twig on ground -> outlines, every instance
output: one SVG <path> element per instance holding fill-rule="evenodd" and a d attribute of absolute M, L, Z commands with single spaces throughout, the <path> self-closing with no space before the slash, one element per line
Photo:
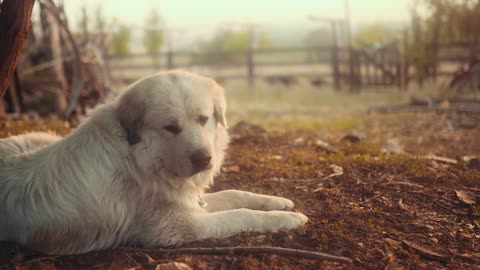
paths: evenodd
<path fill-rule="evenodd" d="M 370 198 L 366 199 L 362 202 L 360 203 L 367 203 L 380 197 L 384 195 L 385 194 L 378 194 Z"/>
<path fill-rule="evenodd" d="M 445 157 L 443 157 L 432 155 L 427 155 L 425 156 L 419 156 L 419 158 L 427 159 L 435 161 L 442 162 L 450 164 L 457 164 L 458 162 L 457 160 Z"/>
<path fill-rule="evenodd" d="M 460 216 L 467 216 L 475 218 L 480 217 L 480 215 L 475 213 L 468 212 L 461 212 L 450 208 L 442 204 L 437 201 L 435 204 L 436 205 L 449 212 L 452 214 Z"/>
<path fill-rule="evenodd" d="M 403 185 L 407 186 L 414 187 L 422 189 L 424 188 L 424 186 L 417 184 L 406 181 L 399 181 L 395 182 L 389 182 L 385 184 L 388 185 Z"/>
<path fill-rule="evenodd" d="M 102 263 L 101 264 L 97 264 L 91 267 L 86 269 L 87 270 L 92 270 L 97 269 L 103 267 L 101 268 L 106 268 L 104 267 L 108 264 Z"/>
<path fill-rule="evenodd" d="M 342 263 L 350 263 L 353 261 L 349 258 L 311 251 L 276 247 L 269 247 L 254 246 L 250 247 L 225 247 L 203 248 L 185 248 L 163 249 L 151 249 L 129 248 L 123 248 L 124 250 L 129 251 L 138 252 L 138 251 L 169 255 L 185 254 L 208 255 L 233 255 L 256 254 L 273 254 L 285 256 L 299 257 L 300 258 L 317 260 L 330 261 Z"/>
<path fill-rule="evenodd" d="M 40 257 L 38 258 L 37 258 L 20 263 L 22 264 L 20 265 L 24 265 L 36 262 L 50 260 L 54 261 L 58 258 L 56 257 Z"/>
<path fill-rule="evenodd" d="M 432 259 L 443 261 L 447 261 L 451 257 L 449 255 L 438 251 L 432 250 L 430 249 L 413 242 L 407 240 L 403 240 L 402 243 L 407 246 L 411 248 L 421 255 L 421 256 Z"/>
<path fill-rule="evenodd" d="M 428 194 L 421 191 L 406 190 L 394 188 L 388 186 L 382 185 L 380 185 L 376 186 L 385 189 L 396 191 L 410 193 L 419 194 L 427 197 L 439 199 L 450 202 L 454 204 L 457 204 L 457 202 L 451 199 L 445 197 L 432 194 Z"/>

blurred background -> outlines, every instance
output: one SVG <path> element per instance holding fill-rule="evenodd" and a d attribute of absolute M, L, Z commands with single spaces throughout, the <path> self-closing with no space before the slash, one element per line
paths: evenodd
<path fill-rule="evenodd" d="M 480 2 L 470 0 L 403 0 L 283 1 L 263 0 L 228 1 L 214 0 L 198 1 L 176 0 L 101 1 L 85 0 L 37 0 L 31 18 L 31 27 L 13 80 L 2 99 L 0 114 L 13 118 L 25 112 L 32 117 L 53 115 L 65 119 L 77 119 L 97 103 L 106 101 L 132 82 L 143 76 L 167 69 L 188 69 L 214 78 L 226 88 L 231 124 L 244 119 L 275 129 L 304 128 L 315 128 L 315 121 L 373 110 L 402 111 L 458 108 L 467 111 L 480 111 L 478 100 L 480 88 L 480 56 L 479 48 Z"/>

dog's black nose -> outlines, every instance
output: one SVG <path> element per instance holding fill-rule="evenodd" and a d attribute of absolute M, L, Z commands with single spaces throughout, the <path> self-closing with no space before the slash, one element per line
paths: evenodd
<path fill-rule="evenodd" d="M 190 159 L 192 163 L 194 171 L 199 172 L 207 168 L 210 163 L 212 158 L 210 154 L 207 150 L 203 149 L 195 152 L 190 156 Z"/>

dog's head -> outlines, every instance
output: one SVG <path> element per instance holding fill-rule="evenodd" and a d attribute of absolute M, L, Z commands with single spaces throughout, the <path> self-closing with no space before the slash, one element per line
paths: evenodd
<path fill-rule="evenodd" d="M 227 143 L 225 110 L 226 106 L 223 90 L 214 80 L 184 71 L 170 71 L 144 78 L 130 86 L 119 98 L 116 103 L 116 111 L 118 119 L 125 131 L 127 141 L 131 148 L 136 164 L 143 173 L 154 174 L 158 172 L 166 173 L 174 177 L 186 178 L 207 170 L 218 169 L 223 159 L 223 152 Z"/>

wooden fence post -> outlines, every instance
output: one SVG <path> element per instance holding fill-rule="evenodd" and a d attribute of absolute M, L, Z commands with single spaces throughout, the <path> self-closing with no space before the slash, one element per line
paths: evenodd
<path fill-rule="evenodd" d="M 160 54 L 156 52 L 152 54 L 153 67 L 156 73 L 160 68 L 160 62 L 159 64 L 160 58 Z"/>
<path fill-rule="evenodd" d="M 424 81 L 426 75 L 426 59 L 422 59 L 423 56 L 425 58 L 426 51 L 426 47 L 423 43 L 422 35 L 421 20 L 419 15 L 415 11 L 412 24 L 413 29 L 414 43 L 415 49 L 421 51 L 420 54 L 417 52 L 414 60 L 416 80 L 419 87 L 423 87 Z"/>
<path fill-rule="evenodd" d="M 405 28 L 403 32 L 403 44 L 401 53 L 402 59 L 401 63 L 402 67 L 401 84 L 402 89 L 406 90 L 408 87 L 410 75 L 409 70 L 410 70 L 409 53 L 409 35 L 408 28 Z"/>
<path fill-rule="evenodd" d="M 246 56 L 247 72 L 248 84 L 250 88 L 253 88 L 255 84 L 255 80 L 254 59 L 254 41 L 255 43 L 254 36 L 254 30 L 253 25 L 250 25 L 248 29 L 248 40 L 249 38 L 248 47 L 246 52 Z"/>
<path fill-rule="evenodd" d="M 333 78 L 334 88 L 337 92 L 340 88 L 339 64 L 338 59 L 338 44 L 336 28 L 336 21 L 331 21 L 332 41 L 331 61 Z"/>
<path fill-rule="evenodd" d="M 0 88 L 0 98 L 3 96 L 11 80 L 21 54 L 24 42 L 27 36 L 30 26 L 30 18 L 35 0 L 3 0 L 0 5 Z"/>
<path fill-rule="evenodd" d="M 174 69 L 174 58 L 173 60 L 174 56 L 173 51 L 169 48 L 166 54 L 167 58 L 166 56 L 167 64 L 166 62 L 167 69 Z"/>
<path fill-rule="evenodd" d="M 400 48 L 398 40 L 395 44 L 394 51 L 394 61 L 395 68 L 395 78 L 398 89 L 402 87 L 402 80 L 401 61 L 401 55 Z"/>
<path fill-rule="evenodd" d="M 253 60 L 253 50 L 249 48 L 248 47 L 246 54 L 247 72 L 248 84 L 250 88 L 254 87 L 255 83 L 254 63 Z"/>

